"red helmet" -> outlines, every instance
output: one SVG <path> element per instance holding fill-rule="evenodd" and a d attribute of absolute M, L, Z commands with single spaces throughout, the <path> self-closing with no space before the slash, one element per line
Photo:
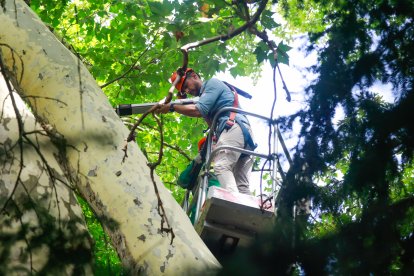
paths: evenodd
<path fill-rule="evenodd" d="M 180 81 L 176 84 L 175 88 L 180 92 L 179 95 L 183 95 L 182 86 L 183 85 L 187 77 L 187 73 L 192 72 L 194 72 L 195 71 L 191 68 L 187 68 L 185 71 L 184 75 L 182 76 Z M 176 79 L 178 75 L 176 71 L 172 74 L 172 75 L 170 79 L 173 84 Z"/>

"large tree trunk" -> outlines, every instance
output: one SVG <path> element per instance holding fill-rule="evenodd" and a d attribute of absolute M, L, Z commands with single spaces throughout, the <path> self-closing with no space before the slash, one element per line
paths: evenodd
<path fill-rule="evenodd" d="M 48 273 L 58 275 L 91 274 L 91 246 L 90 241 L 81 210 L 73 193 L 57 161 L 54 157 L 58 152 L 40 126 L 35 123 L 35 119 L 18 95 L 9 91 L 11 87 L 7 87 L 2 74 L 0 72 L 0 162 L 1 166 L 0 191 L 0 275 L 16 274 Z"/>
<path fill-rule="evenodd" d="M 135 143 L 128 146 L 128 158 L 122 164 L 124 139 L 128 136 L 128 131 L 116 114 L 105 96 L 83 64 L 62 45 L 23 1 L 5 0 L 5 8 L 0 8 L 0 38 L 1 56 L 8 69 L 7 76 L 13 80 L 14 87 L 30 106 L 37 120 L 43 125 L 59 153 L 50 158 L 58 162 L 66 178 L 70 183 L 76 187 L 101 219 L 125 267 L 133 273 L 158 274 L 162 273 L 178 275 L 182 274 L 206 272 L 218 269 L 220 265 L 198 236 L 185 214 L 156 176 L 155 181 L 158 188 L 162 203 L 158 202 L 145 158 Z M 161 215 L 157 211 L 161 203 L 164 207 L 169 224 L 172 228 L 175 237 L 171 245 L 171 233 L 163 232 Z M 7 132 L 9 136 L 16 135 L 16 132 Z M 164 221 L 163 226 L 168 227 Z"/>

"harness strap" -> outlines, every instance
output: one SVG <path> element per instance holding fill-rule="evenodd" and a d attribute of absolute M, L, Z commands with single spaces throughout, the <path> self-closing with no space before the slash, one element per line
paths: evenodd
<path fill-rule="evenodd" d="M 248 93 L 249 92 L 244 91 L 239 88 L 228 83 L 224 81 L 222 82 L 227 85 L 230 89 L 232 89 L 236 90 L 238 94 L 246 98 L 251 99 L 252 97 L 253 96 Z"/>
<path fill-rule="evenodd" d="M 236 116 L 236 112 L 232 111 L 230 114 L 229 118 L 226 123 L 227 127 L 230 128 L 234 125 Z M 238 94 L 234 88 L 232 86 L 231 89 L 234 94 L 234 99 L 233 106 L 234 108 L 238 108 L 239 105 L 238 100 Z"/>
<path fill-rule="evenodd" d="M 226 129 L 229 129 L 237 122 L 241 128 L 243 135 L 245 143 L 245 145 L 247 144 L 253 151 L 257 146 L 258 145 L 254 143 L 249 131 L 248 130 L 243 122 L 237 117 L 236 116 L 236 112 L 232 111 L 229 116 L 229 118 L 226 123 Z M 233 107 L 236 108 L 239 106 L 238 95 L 237 91 L 232 87 L 230 87 L 234 94 L 234 98 Z"/>
<path fill-rule="evenodd" d="M 236 116 L 236 121 L 239 125 L 242 131 L 244 138 L 245 142 L 251 149 L 252 150 L 256 149 L 258 145 L 255 143 L 254 142 L 250 134 L 250 133 L 244 123 L 237 117 Z"/>

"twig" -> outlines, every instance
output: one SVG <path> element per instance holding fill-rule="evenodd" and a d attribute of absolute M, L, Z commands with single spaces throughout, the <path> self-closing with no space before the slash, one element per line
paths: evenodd
<path fill-rule="evenodd" d="M 147 116 L 152 113 L 161 106 L 159 105 L 161 104 L 156 104 L 147 111 L 141 115 L 141 116 L 131 129 L 129 134 L 127 138 L 124 146 L 122 150 L 124 151 L 124 155 L 122 161 L 123 164 L 128 156 L 127 153 L 127 151 L 128 143 L 133 140 L 134 140 L 135 136 L 135 131 L 140 124 L 146 117 Z"/>
<path fill-rule="evenodd" d="M 42 99 L 56 101 L 58 103 L 60 103 L 66 106 L 68 105 L 64 102 L 58 99 L 44 96 L 26 95 L 28 96 L 21 96 L 22 99 L 31 98 L 36 99 L 34 100 L 38 99 Z"/>
<path fill-rule="evenodd" d="M 257 30 L 258 29 L 254 26 L 253 25 L 250 29 L 250 33 L 251 32 L 260 38 L 268 45 L 269 49 L 273 52 L 275 63 L 282 81 L 283 89 L 285 90 L 286 94 L 286 99 L 289 103 L 291 100 L 291 96 L 283 77 L 279 66 L 278 59 L 278 54 L 280 54 L 285 57 L 287 58 L 288 57 L 286 53 L 279 51 L 278 53 L 277 48 L 277 47 L 274 41 L 269 40 L 269 39 L 265 30 L 261 32 Z"/>
<path fill-rule="evenodd" d="M 136 65 L 141 58 L 149 51 L 150 47 L 151 46 L 148 46 L 139 56 L 136 61 L 132 64 L 128 70 L 121 75 L 110 81 L 100 86 L 101 90 L 102 89 L 111 84 L 123 78 L 128 74 L 134 69 L 136 69 Z M 149 45 L 152 45 L 155 39 L 159 34 L 158 32 L 154 37 L 152 42 Z"/>
<path fill-rule="evenodd" d="M 189 161 L 193 160 L 192 159 L 191 157 L 178 146 L 171 145 L 167 143 L 164 142 L 163 145 L 165 145 L 165 146 L 174 150 L 175 150 L 181 154 Z"/>
<path fill-rule="evenodd" d="M 21 65 L 21 72 L 19 82 L 20 84 L 23 78 L 24 72 L 24 66 L 22 57 L 15 52 L 15 50 L 11 48 L 8 44 L 0 43 L 0 47 L 3 47 L 1 46 L 8 48 L 11 52 L 12 54 L 13 64 L 12 68 L 16 68 L 16 64 L 15 55 L 16 54 L 20 61 Z"/>
<path fill-rule="evenodd" d="M 193 160 L 192 159 L 187 153 L 178 146 L 176 145 L 172 145 L 163 141 L 162 144 L 167 147 L 176 151 L 182 155 L 189 161 Z M 154 130 L 155 129 L 151 126 L 147 124 L 144 123 L 142 124 L 150 129 Z M 160 139 L 156 137 L 152 137 L 155 138 L 153 139 L 160 140 Z"/>
<path fill-rule="evenodd" d="M 3 62 L 3 58 L 1 54 L 0 57 L 0 70 L 2 75 L 4 76 L 7 88 L 8 88 L 13 108 L 15 112 L 18 127 L 19 135 L 18 142 L 20 149 L 20 166 L 16 181 L 12 191 L 10 195 L 4 204 L 1 210 L 0 209 L 0 213 L 4 211 L 17 189 L 19 183 L 20 177 L 22 173 L 24 165 L 23 152 L 23 144 L 22 137 L 24 129 L 22 118 L 17 106 L 13 93 L 13 90 L 8 78 L 7 77 L 7 70 L 5 65 Z M 13 51 L 15 50 L 11 49 L 13 53 Z"/>

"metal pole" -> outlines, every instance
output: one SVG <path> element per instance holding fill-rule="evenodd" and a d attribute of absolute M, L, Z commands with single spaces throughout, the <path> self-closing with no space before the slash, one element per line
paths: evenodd
<path fill-rule="evenodd" d="M 208 185 L 208 176 L 210 167 L 210 163 L 206 163 L 204 169 L 204 174 L 202 177 L 202 182 L 200 186 L 199 184 L 197 203 L 195 212 L 195 216 L 194 225 L 196 225 L 199 219 L 199 214 L 205 199 Z M 207 139 L 206 160 L 209 160 L 211 152 L 213 136 L 214 131 L 210 131 L 208 134 Z M 213 124 L 212 127 L 214 126 Z"/>

